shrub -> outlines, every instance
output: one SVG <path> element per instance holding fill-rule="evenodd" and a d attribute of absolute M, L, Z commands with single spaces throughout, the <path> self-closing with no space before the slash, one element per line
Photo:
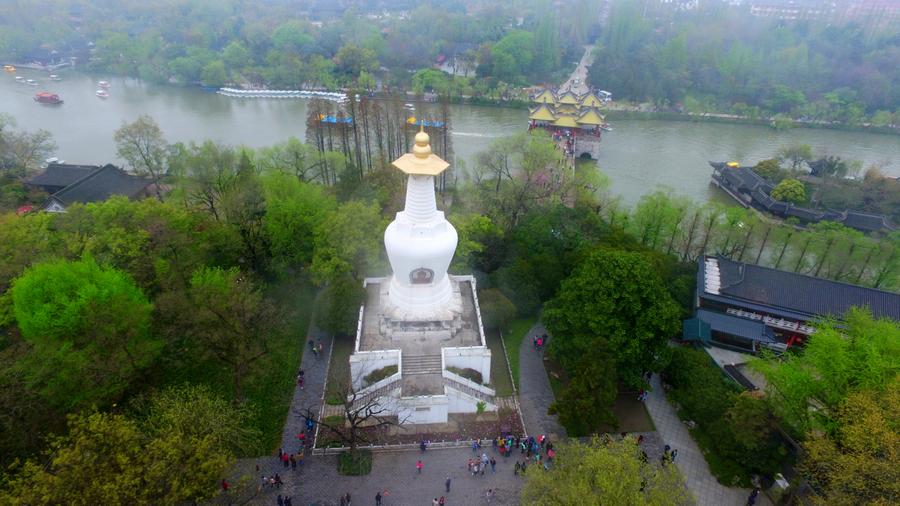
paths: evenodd
<path fill-rule="evenodd" d="M 397 373 L 398 369 L 398 365 L 390 365 L 378 369 L 373 371 L 367 375 L 363 379 L 366 386 L 371 385 L 383 379 L 393 375 Z"/>
<path fill-rule="evenodd" d="M 358 450 L 355 452 L 344 452 L 339 455 L 338 462 L 338 473 L 342 475 L 355 476 L 367 475 L 371 472 L 372 462 L 372 455 L 370 451 Z"/>
<path fill-rule="evenodd" d="M 446 369 L 451 372 L 479 384 L 483 384 L 483 378 L 482 374 L 478 371 L 470 368 L 460 368 L 449 366 Z"/>

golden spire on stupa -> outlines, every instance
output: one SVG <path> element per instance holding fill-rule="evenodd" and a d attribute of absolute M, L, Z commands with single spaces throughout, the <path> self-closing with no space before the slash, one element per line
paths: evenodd
<path fill-rule="evenodd" d="M 433 153 L 430 144 L 430 137 L 424 130 L 424 125 L 420 125 L 420 131 L 414 136 L 415 144 L 411 153 L 404 154 L 391 164 L 408 175 L 416 175 L 435 176 L 439 174 L 449 167 L 449 163 L 445 161 Z"/>

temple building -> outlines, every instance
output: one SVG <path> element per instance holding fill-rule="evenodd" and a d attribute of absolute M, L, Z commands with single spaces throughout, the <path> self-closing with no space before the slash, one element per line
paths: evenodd
<path fill-rule="evenodd" d="M 885 318 L 900 321 L 900 294 L 734 261 L 721 256 L 704 256 L 699 263 L 694 317 L 683 322 L 682 340 L 699 342 L 745 352 L 757 352 L 764 348 L 782 352 L 791 346 L 800 345 L 815 332 L 817 321 L 823 318 L 841 319 L 851 307 L 867 307 L 875 318 Z"/>
<path fill-rule="evenodd" d="M 551 132 L 555 140 L 562 141 L 561 146 L 566 149 L 568 156 L 594 159 L 598 158 L 601 131 L 609 128 L 599 108 L 605 101 L 592 91 L 580 96 L 570 91 L 566 91 L 559 94 L 545 88 L 531 98 L 535 105 L 530 109 L 529 120 L 529 129 L 543 128 Z"/>
<path fill-rule="evenodd" d="M 458 238 L 456 230 L 436 207 L 435 178 L 450 165 L 432 152 L 428 134 L 421 130 L 416 136 L 413 151 L 392 162 L 395 167 L 408 175 L 405 206 L 385 231 L 384 241 L 392 272 L 390 276 L 365 279 L 367 299 L 361 308 L 354 351 L 350 358 L 351 380 L 358 402 L 368 402 L 373 396 L 379 398 L 379 404 L 397 416 L 400 423 L 446 423 L 450 414 L 496 411 L 495 392 L 491 387 L 491 353 L 486 344 L 479 308 L 474 277 L 449 275 L 447 271 L 456 249 Z M 366 378 L 382 378 L 371 382 Z"/>

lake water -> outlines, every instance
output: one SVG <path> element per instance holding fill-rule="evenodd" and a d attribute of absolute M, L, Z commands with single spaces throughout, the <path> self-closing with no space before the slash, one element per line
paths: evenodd
<path fill-rule="evenodd" d="M 159 124 L 170 142 L 211 140 L 227 144 L 260 147 L 283 141 L 292 136 L 305 139 L 307 101 L 294 99 L 240 99 L 224 97 L 201 89 L 148 84 L 133 79 L 64 74 L 62 82 L 49 82 L 45 73 L 20 71 L 18 75 L 36 79 L 41 83 L 38 87 L 17 83 L 11 74 L 0 74 L 0 112 L 12 115 L 20 127 L 31 130 L 42 128 L 50 131 L 58 145 L 56 156 L 72 164 L 102 164 L 116 160 L 113 132 L 125 121 L 132 121 L 142 114 L 151 115 Z M 809 143 L 817 154 L 829 154 L 863 162 L 864 166 L 881 165 L 888 174 L 900 176 L 900 136 L 814 129 L 796 129 L 780 132 L 765 127 L 731 124 L 697 123 L 670 121 L 621 121 L 613 122 L 614 132 L 605 133 L 598 167 L 609 176 L 614 193 L 622 196 L 624 203 L 633 204 L 644 194 L 660 186 L 670 187 L 677 193 L 701 200 L 722 197 L 709 184 L 711 170 L 707 160 L 735 160 L 748 165 L 772 156 L 780 147 L 796 143 Z M 453 148 L 456 156 L 470 165 L 476 153 L 488 148 L 494 139 L 520 131 L 526 127 L 527 111 L 513 109 L 459 105 L 451 107 Z M 45 90 L 58 93 L 65 102 L 62 106 L 46 106 L 35 103 L 31 98 L 36 92 Z M 104 100 L 94 96 L 97 78 L 111 81 L 110 97 Z"/>

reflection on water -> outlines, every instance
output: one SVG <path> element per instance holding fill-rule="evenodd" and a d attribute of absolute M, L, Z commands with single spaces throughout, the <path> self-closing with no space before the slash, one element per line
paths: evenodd
<path fill-rule="evenodd" d="M 227 144 L 260 147 L 283 141 L 292 136 L 304 139 L 307 108 L 306 100 L 286 99 L 239 99 L 223 97 L 202 89 L 152 85 L 133 79 L 65 74 L 62 82 L 49 82 L 45 73 L 23 71 L 18 74 L 41 81 L 41 86 L 33 87 L 16 83 L 11 74 L 0 75 L 0 112 L 11 114 L 21 127 L 31 130 L 43 128 L 52 132 L 59 147 L 57 155 L 69 162 L 101 164 L 116 159 L 113 132 L 125 121 L 132 121 L 142 114 L 149 114 L 159 123 L 169 141 L 200 141 L 208 139 Z M 709 160 L 734 160 L 748 164 L 773 156 L 780 147 L 796 143 L 809 143 L 817 154 L 829 154 L 862 161 L 865 166 L 883 165 L 886 173 L 900 176 L 900 137 L 884 135 L 824 130 L 797 129 L 779 133 L 769 128 L 741 125 L 660 121 L 615 121 L 613 132 L 605 133 L 598 167 L 610 177 L 613 192 L 622 196 L 625 203 L 634 203 L 642 195 L 660 186 L 666 186 L 681 194 L 703 201 L 718 195 L 709 186 Z M 452 105 L 450 109 L 454 154 L 470 166 L 477 152 L 487 149 L 496 138 L 522 131 L 527 123 L 527 111 L 504 108 Z M 42 106 L 31 99 L 33 93 L 44 90 L 58 93 L 66 102 L 61 106 Z M 98 78 L 111 81 L 110 97 L 103 101 L 94 95 Z M 418 115 L 434 115 L 433 107 L 423 106 Z"/>

